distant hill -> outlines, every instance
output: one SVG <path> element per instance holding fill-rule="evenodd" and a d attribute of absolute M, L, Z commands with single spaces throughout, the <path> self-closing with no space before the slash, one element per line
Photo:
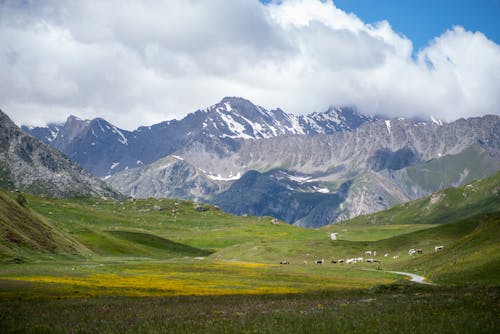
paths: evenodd
<path fill-rule="evenodd" d="M 340 224 L 442 224 L 464 219 L 480 214 L 500 211 L 500 172 L 490 177 L 475 181 L 466 185 L 455 188 L 450 188 L 439 191 L 418 200 L 398 205 L 388 210 L 366 215 L 359 216 L 347 221 Z"/>
<path fill-rule="evenodd" d="M 59 197 L 76 196 L 106 196 L 117 197 L 122 196 L 105 183 L 95 177 L 55 149 L 28 135 L 16 126 L 7 115 L 0 111 L 0 187 L 12 190 L 16 189 L 26 192 Z"/>

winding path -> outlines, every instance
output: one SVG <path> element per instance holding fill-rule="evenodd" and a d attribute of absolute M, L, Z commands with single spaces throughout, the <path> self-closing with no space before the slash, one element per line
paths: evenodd
<path fill-rule="evenodd" d="M 422 276 L 411 273 L 396 271 L 385 271 L 387 272 L 402 275 L 408 276 L 411 278 L 410 281 L 422 284 L 433 285 L 435 285 L 435 283 L 427 282 L 423 280 L 426 279 Z"/>
<path fill-rule="evenodd" d="M 402 275 L 411 277 L 410 278 L 410 281 L 413 282 L 421 284 L 430 285 L 436 285 L 436 283 L 428 282 L 424 281 L 425 279 L 425 277 L 415 274 L 406 272 L 396 271 L 382 271 L 384 272 Z M 374 271 L 376 271 L 378 270 L 364 268 L 360 270 Z"/>

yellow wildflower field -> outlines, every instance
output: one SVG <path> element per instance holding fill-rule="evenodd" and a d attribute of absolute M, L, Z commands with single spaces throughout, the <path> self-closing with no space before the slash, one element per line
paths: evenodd
<path fill-rule="evenodd" d="M 364 288 L 374 285 L 374 277 L 349 277 L 337 272 L 331 274 L 308 272 L 300 268 L 287 267 L 258 263 L 234 261 L 221 261 L 201 263 L 192 262 L 187 264 L 166 262 L 113 265 L 108 268 L 108 272 L 91 273 L 90 269 L 86 271 L 79 271 L 73 275 L 39 275 L 5 276 L 0 279 L 27 282 L 29 287 L 24 291 L 0 291 L 0 297 L 14 297 L 15 292 L 21 297 L 34 298 L 55 296 L 59 297 L 106 296 L 170 296 L 193 295 L 264 294 L 298 293 L 308 291 L 327 289 L 349 289 Z M 375 279 L 375 283 L 386 283 L 391 280 L 380 278 Z"/>

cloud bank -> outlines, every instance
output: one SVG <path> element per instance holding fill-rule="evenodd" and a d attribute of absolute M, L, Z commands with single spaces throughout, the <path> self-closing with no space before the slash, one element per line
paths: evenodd
<path fill-rule="evenodd" d="M 500 114 L 500 46 L 487 38 L 480 32 L 470 32 L 457 25 L 430 41 L 427 47 L 414 54 L 411 41 L 392 29 L 389 22 L 383 21 L 371 25 L 335 7 L 334 2 L 313 0 L 286 0 L 264 5 L 256 0 L 226 1 L 222 0 L 200 1 L 185 0 L 155 1 L 90 0 L 82 1 L 47 0 L 39 2 L 1 2 L 0 8 L 0 107 L 19 124 L 43 124 L 54 121 L 63 121 L 70 113 L 85 118 L 102 117 L 121 127 L 128 129 L 183 116 L 188 113 L 215 103 L 225 96 L 243 96 L 267 108 L 279 107 L 288 112 L 301 114 L 324 110 L 330 105 L 356 105 L 364 114 L 382 114 L 395 117 L 436 117 L 449 121 L 459 118 L 488 114 Z"/>

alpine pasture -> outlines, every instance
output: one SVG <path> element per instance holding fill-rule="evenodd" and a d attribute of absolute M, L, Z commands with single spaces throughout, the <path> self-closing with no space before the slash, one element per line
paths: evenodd
<path fill-rule="evenodd" d="M 184 201 L 148 199 L 119 201 L 107 198 L 54 199 L 24 194 L 2 192 L 0 198 L 0 222 L 2 229 L 0 248 L 0 331 L 5 332 L 110 332 L 170 332 L 174 333 L 239 332 L 295 333 L 308 332 L 353 332 L 376 333 L 400 332 L 496 332 L 499 327 L 498 315 L 500 247 L 498 229 L 500 222 L 497 175 L 474 185 L 483 195 L 472 195 L 468 186 L 444 192 L 441 198 L 453 198 L 460 191 L 468 196 L 471 215 L 449 215 L 446 221 L 443 207 L 453 211 L 453 201 L 431 207 L 428 202 L 412 203 L 388 211 L 317 229 L 307 229 L 273 221 L 272 217 L 240 217 L 227 214 L 213 206 Z M 402 271 L 422 275 L 437 285 L 430 286 L 409 282 L 406 277 L 388 271 Z M 415 217 L 426 208 L 422 221 L 391 217 Z M 422 250 L 419 254 L 409 255 L 410 248 Z M 330 233 L 337 233 L 337 241 L 330 238 Z M 364 260 L 346 263 L 353 258 Z M 458 204 L 456 210 L 466 210 Z M 435 246 L 444 246 L 437 252 Z"/>

